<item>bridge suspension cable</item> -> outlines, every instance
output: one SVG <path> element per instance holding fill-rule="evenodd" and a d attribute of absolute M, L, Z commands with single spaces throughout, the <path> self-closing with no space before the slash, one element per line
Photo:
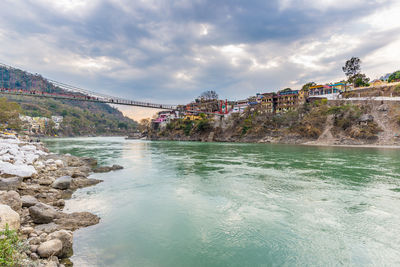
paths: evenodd
<path fill-rule="evenodd" d="M 1 77 L 0 94 L 19 95 L 26 96 L 43 97 L 74 100 L 104 103 L 122 105 L 136 106 L 150 108 L 173 110 L 177 108 L 177 105 L 159 104 L 140 101 L 136 101 L 104 94 L 80 88 L 75 86 L 49 79 L 44 79 L 55 87 L 73 94 L 59 93 L 51 93 L 41 90 L 42 91 L 36 90 L 37 88 L 36 78 L 31 81 L 31 88 L 21 88 L 21 85 L 17 86 L 17 80 L 14 73 L 14 85 L 12 88 L 12 80 L 9 71 L 8 86 L 5 82 L 3 75 L 3 71 L 2 69 Z M 0 67 L 8 69 L 21 71 L 21 70 L 5 64 L 0 63 Z M 38 74 L 34 74 L 24 71 L 33 78 L 38 76 Z M 42 89 L 39 85 L 39 89 Z"/>

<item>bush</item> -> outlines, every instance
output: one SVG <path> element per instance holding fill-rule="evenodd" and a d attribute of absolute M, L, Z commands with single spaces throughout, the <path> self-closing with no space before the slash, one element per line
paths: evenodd
<path fill-rule="evenodd" d="M 22 243 L 19 239 L 16 232 L 13 230 L 9 230 L 8 225 L 7 223 L 6 228 L 6 229 L 0 232 L 0 266 L 19 266 L 18 262 L 19 256 L 19 252 L 22 248 Z"/>
<path fill-rule="evenodd" d="M 208 119 L 204 118 L 204 119 L 197 121 L 197 123 L 196 127 L 197 131 L 202 132 L 209 130 L 211 127 L 211 125 Z"/>
<path fill-rule="evenodd" d="M 388 79 L 388 82 L 393 82 L 399 80 L 400 80 L 400 70 L 398 71 L 397 71 L 391 74 Z"/>
<path fill-rule="evenodd" d="M 184 134 L 187 136 L 189 136 L 191 132 L 192 128 L 193 125 L 191 121 L 187 121 L 186 123 L 185 121 L 184 130 Z"/>

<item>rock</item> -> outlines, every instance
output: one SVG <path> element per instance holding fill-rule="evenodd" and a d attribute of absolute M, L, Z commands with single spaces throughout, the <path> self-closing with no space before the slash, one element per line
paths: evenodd
<path fill-rule="evenodd" d="M 29 247 L 30 251 L 34 253 L 37 252 L 38 245 L 30 245 Z"/>
<path fill-rule="evenodd" d="M 57 239 L 61 241 L 62 243 L 62 250 L 58 256 L 63 258 L 66 257 L 72 256 L 73 234 L 70 231 L 62 230 L 51 233 L 48 237 L 48 240 Z"/>
<path fill-rule="evenodd" d="M 99 223 L 100 219 L 98 216 L 93 214 L 89 212 L 76 212 L 69 214 L 65 213 L 61 213 L 59 217 L 55 220 L 55 223 L 58 224 L 61 229 L 64 229 L 73 231 L 80 228 L 90 226 Z"/>
<path fill-rule="evenodd" d="M 21 164 L 19 161 L 19 164 L 13 164 L 9 162 L 6 162 L 0 161 L 0 172 L 4 174 L 26 178 L 31 177 L 32 175 L 38 173 L 32 165 Z"/>
<path fill-rule="evenodd" d="M 46 224 L 42 224 L 35 227 L 35 230 L 38 231 L 42 231 L 46 233 L 49 233 L 59 230 L 60 228 L 57 224 L 53 223 L 50 223 Z"/>
<path fill-rule="evenodd" d="M 65 205 L 65 201 L 62 199 L 60 199 L 58 200 L 53 203 L 53 206 L 60 207 L 64 207 Z"/>
<path fill-rule="evenodd" d="M 97 173 L 101 173 L 108 172 L 114 170 L 118 170 L 123 169 L 123 167 L 119 165 L 118 165 L 115 164 L 110 167 L 111 166 L 100 166 L 93 169 L 93 172 Z"/>
<path fill-rule="evenodd" d="M 104 180 L 100 180 L 91 178 L 90 179 L 86 178 L 76 178 L 72 180 L 71 184 L 71 188 L 74 189 L 81 188 L 94 185 L 99 183 L 103 181 Z"/>
<path fill-rule="evenodd" d="M 83 165 L 81 161 L 78 157 L 71 156 L 67 158 L 67 162 L 66 162 L 68 166 L 73 167 L 78 167 Z"/>
<path fill-rule="evenodd" d="M 378 111 L 385 112 L 387 112 L 389 110 L 389 106 L 387 104 L 383 104 L 378 107 Z"/>
<path fill-rule="evenodd" d="M 0 230 L 1 230 L 5 229 L 7 224 L 8 224 L 9 229 L 15 230 L 19 230 L 20 226 L 20 217 L 18 213 L 13 210 L 10 206 L 2 204 L 0 204 Z"/>
<path fill-rule="evenodd" d="M 72 173 L 71 177 L 74 178 L 82 177 L 86 178 L 87 176 L 87 174 L 80 171 L 76 171 Z"/>
<path fill-rule="evenodd" d="M 60 240 L 56 239 L 52 239 L 41 244 L 40 245 L 37 249 L 37 251 L 40 257 L 45 258 L 55 255 L 57 256 L 62 250 L 62 243 Z"/>
<path fill-rule="evenodd" d="M 28 239 L 29 244 L 32 245 L 39 245 L 41 240 L 40 239 L 39 237 L 32 237 Z"/>
<path fill-rule="evenodd" d="M 21 177 L 12 177 L 10 178 L 0 178 L 0 190 L 4 190 L 8 191 L 11 190 L 17 190 L 20 185 L 21 185 L 22 179 Z"/>
<path fill-rule="evenodd" d="M 44 177 L 40 179 L 39 178 L 38 183 L 41 185 L 52 185 L 55 180 L 53 177 Z"/>
<path fill-rule="evenodd" d="M 35 253 L 31 253 L 30 256 L 31 259 L 35 261 L 39 259 L 39 256 Z"/>
<path fill-rule="evenodd" d="M 99 166 L 101 167 L 97 167 L 93 169 L 93 172 L 98 173 L 103 173 L 108 172 L 112 170 L 112 168 L 108 166 Z"/>
<path fill-rule="evenodd" d="M 70 186 L 72 179 L 70 176 L 64 176 L 56 179 L 52 185 L 53 188 L 55 188 L 63 190 L 68 189 Z"/>
<path fill-rule="evenodd" d="M 93 167 L 97 166 L 98 163 L 96 159 L 88 157 L 82 157 L 81 159 L 85 164 L 90 166 Z"/>
<path fill-rule="evenodd" d="M 47 234 L 46 233 L 42 233 L 39 237 L 41 242 L 45 242 L 47 239 Z"/>
<path fill-rule="evenodd" d="M 48 205 L 41 203 L 39 203 L 29 208 L 30 215 L 34 223 L 41 224 L 50 223 L 54 219 L 57 217 L 58 213 L 54 208 Z"/>
<path fill-rule="evenodd" d="M 123 169 L 123 166 L 115 164 L 114 165 L 113 164 L 111 168 L 113 169 L 111 170 L 119 170 Z"/>
<path fill-rule="evenodd" d="M 39 202 L 38 201 L 35 197 L 29 195 L 25 195 L 21 197 L 22 205 L 22 207 L 30 207 L 35 205 Z"/>
<path fill-rule="evenodd" d="M 366 122 L 373 121 L 374 119 L 374 117 L 372 115 L 368 114 L 364 114 L 359 118 L 359 122 Z"/>
<path fill-rule="evenodd" d="M 27 235 L 29 235 L 34 231 L 33 227 L 24 227 L 20 230 L 21 234 Z"/>
<path fill-rule="evenodd" d="M 43 267 L 58 267 L 58 266 L 57 262 L 53 261 L 51 261 L 47 262 L 47 264 Z"/>
<path fill-rule="evenodd" d="M 4 204 L 9 206 L 15 211 L 20 212 L 22 207 L 22 204 L 20 196 L 16 191 L 12 191 L 4 192 L 6 191 L 1 191 L 0 194 L 0 204 Z"/>
<path fill-rule="evenodd" d="M 64 164 L 62 160 L 57 160 L 53 163 L 55 163 L 58 168 L 59 166 L 59 168 L 64 166 Z"/>

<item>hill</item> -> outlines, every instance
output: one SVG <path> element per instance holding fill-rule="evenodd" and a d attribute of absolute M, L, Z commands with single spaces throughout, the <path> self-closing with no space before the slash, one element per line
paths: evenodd
<path fill-rule="evenodd" d="M 63 121 L 60 128 L 55 133 L 59 135 L 70 136 L 105 135 L 125 135 L 135 130 L 137 126 L 136 122 L 126 117 L 118 110 L 107 104 L 90 102 L 56 99 L 31 97 L 11 96 L 6 96 L 10 100 L 16 102 L 22 107 L 22 113 L 28 116 L 39 117 L 63 116 Z M 21 70 L 8 68 L 0 65 L 0 72 L 1 78 L 0 83 L 0 87 L 4 88 L 23 89 L 33 90 L 41 92 L 54 93 L 70 93 L 54 85 L 40 75 L 34 75 Z"/>

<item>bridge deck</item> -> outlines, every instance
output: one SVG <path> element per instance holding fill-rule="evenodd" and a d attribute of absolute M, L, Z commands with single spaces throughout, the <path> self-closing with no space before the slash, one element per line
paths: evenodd
<path fill-rule="evenodd" d="M 34 97 L 39 97 L 61 99 L 80 101 L 93 102 L 112 104 L 143 107 L 168 110 L 172 110 L 176 109 L 176 106 L 172 105 L 158 104 L 127 100 L 116 98 L 106 98 L 102 96 L 73 95 L 60 94 L 54 93 L 50 93 L 34 91 L 30 91 L 17 89 L 12 89 L 2 88 L 0 90 L 0 94 L 9 95 L 27 96 Z"/>

